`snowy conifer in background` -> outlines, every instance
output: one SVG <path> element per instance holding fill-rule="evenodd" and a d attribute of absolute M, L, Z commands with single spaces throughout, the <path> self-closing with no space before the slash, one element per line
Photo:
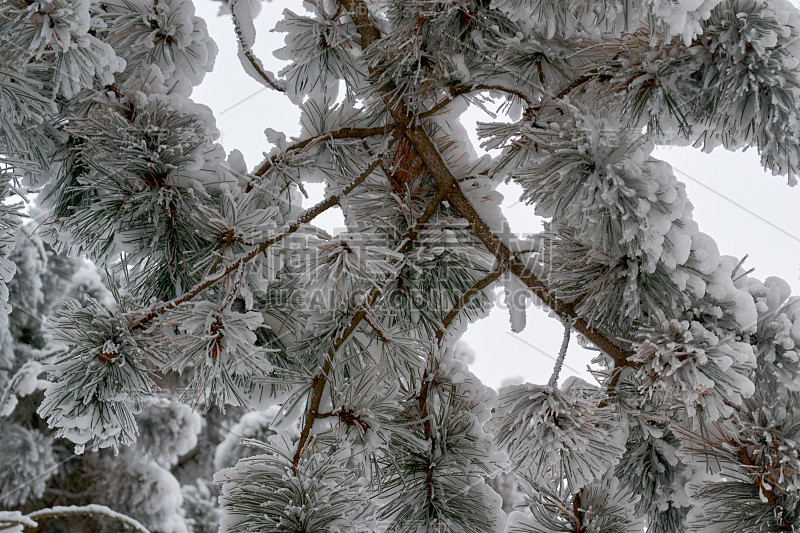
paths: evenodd
<path fill-rule="evenodd" d="M 765 168 L 795 184 L 800 165 L 800 12 L 785 0 L 626 1 L 462 0 L 316 0 L 276 21 L 254 20 L 259 1 L 229 0 L 219 12 L 231 17 L 244 71 L 300 108 L 303 133 L 290 141 L 272 124 L 264 124 L 272 151 L 250 171 L 239 152 L 224 153 L 210 109 L 191 101 L 192 90 L 212 68 L 217 49 L 190 0 L 10 0 L 0 4 L 0 195 L 0 379 L 5 387 L 0 404 L 0 528 L 72 526 L 108 530 L 278 532 L 767 532 L 800 531 L 800 302 L 778 278 L 756 279 L 698 228 L 684 186 L 652 150 L 669 145 L 757 149 Z M 548 309 L 565 325 L 564 343 L 550 378 L 492 391 L 469 371 L 457 341 L 470 322 L 488 312 L 497 285 L 503 285 L 514 331 L 523 329 L 528 299 Z M 496 186 L 515 181 L 532 212 L 546 219 L 545 231 L 523 242 L 507 232 Z M 595 383 L 558 379 L 571 336 L 595 350 Z M 490 155 L 476 156 L 459 116 L 489 100 L 502 103 L 503 117 L 479 125 L 477 133 Z M 268 72 L 253 50 L 257 32 L 274 28 L 286 35 L 281 72 Z M 336 206 L 346 215 L 347 231 L 333 237 L 314 225 L 315 217 Z M 324 182 L 327 197 L 313 208 L 302 209 L 303 184 Z"/>

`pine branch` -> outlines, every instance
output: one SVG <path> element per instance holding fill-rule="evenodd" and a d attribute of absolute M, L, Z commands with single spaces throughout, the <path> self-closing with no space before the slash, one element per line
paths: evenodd
<path fill-rule="evenodd" d="M 419 156 L 436 182 L 438 189 L 443 192 L 461 214 L 469 223 L 474 233 L 501 264 L 508 264 L 509 270 L 520 278 L 537 297 L 564 320 L 573 320 L 574 328 L 612 358 L 617 367 L 632 366 L 628 359 L 633 352 L 619 346 L 617 340 L 592 327 L 583 319 L 578 317 L 573 305 L 562 301 L 553 295 L 543 282 L 518 259 L 498 236 L 494 234 L 463 193 L 432 140 L 421 126 L 411 126 L 408 108 L 402 99 L 392 95 L 392 88 L 385 83 L 381 90 L 385 96 L 385 102 L 391 115 L 414 146 Z M 357 24 L 362 40 L 362 46 L 366 49 L 380 37 L 380 32 L 370 21 L 368 8 L 363 0 L 340 0 Z M 576 87 L 588 81 L 582 81 Z"/>
<path fill-rule="evenodd" d="M 470 93 L 482 91 L 493 91 L 506 93 L 522 100 L 526 103 L 529 111 L 541 112 L 545 108 L 553 102 L 559 101 L 593 80 L 608 81 L 612 79 L 611 76 L 594 71 L 592 71 L 573 80 L 567 84 L 553 96 L 540 104 L 534 105 L 529 96 L 519 90 L 494 84 L 479 84 L 474 86 L 458 88 L 452 87 L 450 92 L 450 96 L 438 102 L 428 110 L 420 114 L 420 118 L 426 118 L 434 115 L 441 110 L 449 105 L 457 97 L 469 95 Z"/>
<path fill-rule="evenodd" d="M 606 386 L 606 397 L 598 404 L 598 408 L 603 408 L 607 406 L 610 400 L 615 393 L 622 371 L 623 367 L 618 367 L 618 366 L 611 370 L 610 375 L 605 378 L 607 379 Z M 629 366 L 635 366 L 629 364 Z"/>
<path fill-rule="evenodd" d="M 737 445 L 736 452 L 737 457 L 751 478 L 758 488 L 760 492 L 766 499 L 768 504 L 775 509 L 776 515 L 781 527 L 787 531 L 793 531 L 793 526 L 787 517 L 784 509 L 779 505 L 778 498 L 774 488 L 776 486 L 774 480 L 770 479 L 768 475 L 764 476 L 758 474 L 756 465 L 748 451 L 746 446 L 741 446 Z M 734 442 L 730 444 L 736 445 Z"/>
<path fill-rule="evenodd" d="M 383 343 L 388 344 L 392 342 L 385 334 L 383 329 L 379 321 L 374 315 L 370 308 L 365 309 L 367 312 L 364 319 L 377 336 Z"/>
<path fill-rule="evenodd" d="M 578 317 L 573 304 L 558 299 L 534 273 L 528 269 L 524 262 L 516 257 L 499 237 L 495 235 L 474 208 L 455 182 L 435 148 L 428 138 L 422 138 L 423 132 L 414 130 L 414 135 L 420 144 L 427 142 L 426 153 L 429 158 L 438 158 L 433 176 L 444 184 L 452 183 L 448 197 L 459 211 L 470 224 L 475 234 L 499 261 L 508 262 L 509 270 L 520 278 L 539 299 L 564 320 L 573 320 L 574 328 L 612 358 L 617 367 L 634 366 L 628 359 L 633 353 L 617 344 L 618 340 L 592 327 L 582 318 Z"/>
<path fill-rule="evenodd" d="M 610 76 L 602 74 L 595 70 L 593 70 L 573 80 L 554 96 L 552 100 L 560 100 L 569 95 L 576 90 L 596 79 L 605 80 L 611 79 Z"/>
<path fill-rule="evenodd" d="M 564 322 L 564 333 L 559 351 L 559 353 L 554 366 L 553 372 L 548 383 L 549 386 L 554 388 L 557 386 L 558 378 L 564 362 L 566 355 L 570 339 L 572 326 L 571 322 Z"/>
<path fill-rule="evenodd" d="M 428 409 L 427 408 L 427 401 L 430 390 L 431 383 L 427 369 L 423 375 L 421 388 L 417 398 L 418 409 L 423 425 L 424 439 L 430 442 L 431 451 L 435 449 L 435 439 L 432 435 Z M 426 492 L 428 503 L 431 499 L 433 494 L 433 465 L 429 465 L 426 471 L 426 477 L 425 481 L 427 492 Z"/>
<path fill-rule="evenodd" d="M 296 475 L 298 465 L 304 451 L 309 442 L 311 430 L 316 419 L 320 417 L 319 408 L 326 383 L 332 367 L 334 357 L 343 344 L 356 330 L 362 320 L 367 316 L 368 310 L 377 300 L 394 276 L 389 274 L 381 283 L 374 287 L 360 308 L 353 316 L 343 331 L 335 340 L 328 352 L 324 363 L 319 373 L 315 375 L 312 381 L 311 396 L 306 409 L 306 418 L 298 441 L 293 459 L 293 470 Z M 427 205 L 424 211 L 414 224 L 401 239 L 396 252 L 403 255 L 412 245 L 421 229 L 438 209 L 445 196 L 442 192 L 438 192 Z"/>
<path fill-rule="evenodd" d="M 6 528 L 20 526 L 27 528 L 37 527 L 37 523 L 18 511 L 0 511 L 0 531 L 6 531 Z M 18 531 L 15 529 L 11 531 Z"/>
<path fill-rule="evenodd" d="M 506 266 L 501 264 L 493 271 L 483 278 L 479 280 L 467 291 L 461 297 L 442 320 L 442 328 L 436 332 L 436 340 L 440 344 L 447 329 L 467 304 L 478 294 L 490 285 L 505 272 Z M 417 407 L 423 426 L 424 438 L 431 442 L 431 449 L 435 448 L 435 438 L 432 434 L 427 404 L 431 383 L 428 370 L 426 368 L 421 380 L 422 384 L 416 399 Z M 427 498 L 429 502 L 433 494 L 433 468 L 429 467 L 426 472 L 425 482 L 427 489 Z"/>
<path fill-rule="evenodd" d="M 585 525 L 584 522 L 584 511 L 582 508 L 582 504 L 581 491 L 578 491 L 573 497 L 573 516 L 575 523 L 575 533 L 583 533 Z"/>
<path fill-rule="evenodd" d="M 363 182 L 380 164 L 381 159 L 377 159 L 370 164 L 365 171 L 343 189 L 341 193 L 332 195 L 304 212 L 284 231 L 258 244 L 252 251 L 226 267 L 220 273 L 210 276 L 183 295 L 168 302 L 162 303 L 153 308 L 150 312 L 132 324 L 131 329 L 139 329 L 155 318 L 168 311 L 192 299 L 219 281 L 226 278 L 242 266 L 255 258 L 271 246 L 281 241 L 330 208 L 337 206 L 341 197 L 351 192 Z"/>
<path fill-rule="evenodd" d="M 443 99 L 426 111 L 420 114 L 420 118 L 426 118 L 434 115 L 441 110 L 446 107 L 458 97 L 467 95 L 474 92 L 485 91 L 492 91 L 503 92 L 516 97 L 524 101 L 529 108 L 534 107 L 532 102 L 529 96 L 518 90 L 498 85 L 488 85 L 480 84 L 475 86 L 459 88 L 451 87 L 450 93 L 449 97 Z"/>
<path fill-rule="evenodd" d="M 524 101 L 530 108 L 533 104 L 530 99 L 530 97 L 521 91 L 503 86 L 499 85 L 482 85 L 477 85 L 472 88 L 472 91 L 493 91 L 506 93 L 510 95 L 514 96 Z"/>
<path fill-rule="evenodd" d="M 421 118 L 426 118 L 434 115 L 452 103 L 457 97 L 465 96 L 470 93 L 473 89 L 464 89 L 458 90 L 451 88 L 450 95 L 432 106 L 432 107 L 418 116 Z"/>

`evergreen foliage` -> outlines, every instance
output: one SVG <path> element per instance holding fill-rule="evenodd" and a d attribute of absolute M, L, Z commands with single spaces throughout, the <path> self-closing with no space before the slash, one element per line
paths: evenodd
<path fill-rule="evenodd" d="M 467 533 L 800 532 L 800 302 L 781 279 L 757 280 L 697 227 L 684 185 L 652 151 L 662 145 L 756 149 L 765 168 L 795 184 L 800 167 L 800 12 L 785 0 L 319 0 L 284 14 L 274 27 L 286 40 L 276 55 L 288 63 L 276 74 L 269 73 L 253 49 L 257 33 L 274 22 L 256 19 L 260 0 L 223 0 L 244 71 L 300 108 L 302 133 L 294 140 L 268 127 L 272 150 L 251 170 L 237 151 L 225 154 L 210 110 L 191 99 L 192 91 L 212 69 L 217 49 L 191 0 L 5 0 L 0 12 L 0 530 L 70 530 L 180 532 L 461 532 Z M 494 288 L 503 286 L 514 332 L 525 328 L 525 302 L 541 304 L 565 325 L 564 341 L 550 380 L 491 390 L 470 372 L 458 339 L 470 322 L 490 312 Z M 545 231 L 524 240 L 508 233 L 496 187 L 509 180 L 521 187 L 521 200 L 545 220 Z M 594 383 L 559 378 L 572 334 L 595 352 Z M 478 157 L 459 118 L 467 109 L 500 101 L 497 118 L 476 129 L 487 154 Z M 313 224 L 319 215 L 337 206 L 345 214 L 346 230 L 333 236 Z M 324 183 L 326 198 L 304 210 L 301 199 L 307 183 Z"/>

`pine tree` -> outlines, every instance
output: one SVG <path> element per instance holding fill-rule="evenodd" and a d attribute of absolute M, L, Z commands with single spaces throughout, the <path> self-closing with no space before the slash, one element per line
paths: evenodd
<path fill-rule="evenodd" d="M 684 186 L 653 150 L 668 145 L 756 149 L 765 168 L 795 184 L 800 164 L 800 12 L 785 0 L 624 0 L 316 0 L 302 12 L 286 11 L 274 29 L 285 34 L 285 69 L 271 74 L 254 51 L 258 5 L 250 0 L 224 1 L 220 13 L 231 17 L 244 71 L 300 108 L 302 132 L 295 140 L 269 128 L 272 151 L 252 170 L 238 152 L 224 153 L 211 111 L 191 100 L 192 90 L 212 68 L 217 49 L 190 0 L 10 0 L 0 6 L 0 284 L 1 412 L 0 527 L 15 531 L 81 516 L 83 527 L 167 531 L 308 532 L 775 532 L 800 530 L 800 302 L 779 278 L 756 279 L 698 228 Z M 564 343 L 549 381 L 490 389 L 471 373 L 456 343 L 471 321 L 488 312 L 497 286 L 504 286 L 514 330 L 524 328 L 524 301 L 539 303 L 565 325 Z M 495 189 L 508 180 L 521 186 L 521 200 L 546 221 L 545 231 L 525 241 L 509 234 Z M 572 378 L 558 384 L 571 336 L 595 351 L 595 384 Z M 459 119 L 467 108 L 500 101 L 502 116 L 477 128 L 486 156 L 477 156 Z M 337 206 L 345 215 L 347 231 L 334 236 L 313 225 L 316 217 Z M 303 210 L 304 183 L 325 183 L 325 200 Z M 76 495 L 67 507 L 44 495 L 48 488 Z M 24 490 L 7 488 L 22 478 Z"/>

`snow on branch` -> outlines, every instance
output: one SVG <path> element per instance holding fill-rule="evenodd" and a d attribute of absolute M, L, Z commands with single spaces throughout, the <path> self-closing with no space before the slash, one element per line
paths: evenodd
<path fill-rule="evenodd" d="M 256 34 L 249 0 L 240 1 L 236 0 L 231 0 L 230 9 L 236 35 L 239 45 L 239 57 L 245 71 L 257 81 L 280 92 L 286 92 L 285 83 L 276 79 L 274 75 L 265 69 L 261 61 L 252 50 Z"/>
<path fill-rule="evenodd" d="M 6 531 L 5 525 L 19 525 L 27 529 L 32 529 L 40 527 L 38 521 L 61 517 L 80 515 L 81 516 L 93 516 L 107 518 L 125 525 L 138 533 L 150 533 L 148 529 L 138 521 L 126 515 L 113 510 L 103 505 L 92 504 L 84 506 L 56 506 L 35 511 L 24 516 L 20 511 L 0 511 L 0 527 L 4 527 L 0 531 Z"/>

